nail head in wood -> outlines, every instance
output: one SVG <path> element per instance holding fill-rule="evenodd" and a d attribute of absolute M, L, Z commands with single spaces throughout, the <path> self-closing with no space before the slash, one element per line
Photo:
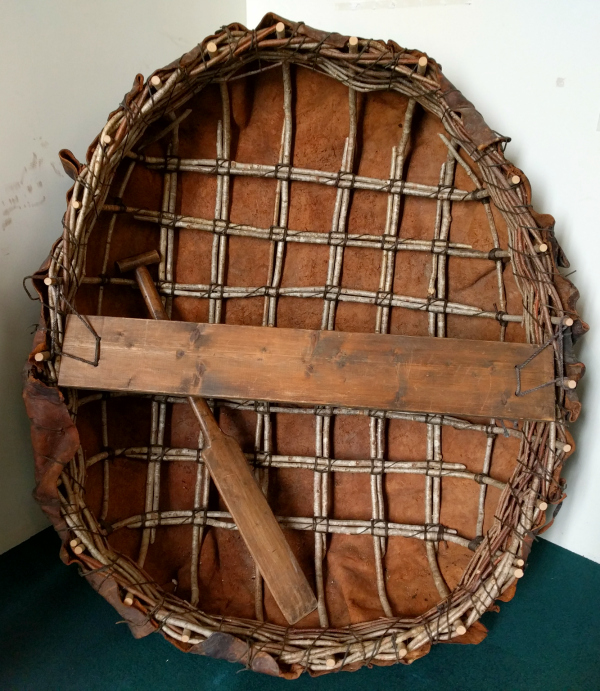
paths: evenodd
<path fill-rule="evenodd" d="M 511 178 L 511 183 L 514 185 L 518 185 L 521 181 L 520 177 L 517 175 L 513 175 Z"/>
<path fill-rule="evenodd" d="M 276 26 L 276 32 L 277 38 L 284 38 L 285 36 L 285 24 L 282 22 L 278 22 Z"/>
<path fill-rule="evenodd" d="M 518 579 L 522 578 L 524 576 L 524 572 L 521 568 L 517 568 L 514 572 L 514 577 Z"/>
<path fill-rule="evenodd" d="M 34 356 L 34 360 L 37 362 L 41 362 L 46 361 L 50 359 L 51 355 L 49 351 L 43 351 L 36 353 Z"/>
<path fill-rule="evenodd" d="M 159 76 L 155 75 L 150 79 L 150 83 L 153 87 L 158 88 L 161 86 L 162 82 Z"/>
<path fill-rule="evenodd" d="M 216 43 L 212 41 L 210 41 L 207 45 L 207 50 L 211 58 L 213 58 L 217 55 L 218 51 L 218 48 Z"/>

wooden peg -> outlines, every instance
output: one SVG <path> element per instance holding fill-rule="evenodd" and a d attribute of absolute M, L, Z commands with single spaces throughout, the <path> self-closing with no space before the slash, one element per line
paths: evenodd
<path fill-rule="evenodd" d="M 358 53 L 358 37 L 354 36 L 351 36 L 348 42 L 349 48 L 349 52 L 352 53 Z"/>
<path fill-rule="evenodd" d="M 421 75 L 421 76 L 425 75 L 427 69 L 428 61 L 427 57 L 425 56 L 421 56 L 418 61 L 417 66 L 417 74 Z"/>
<path fill-rule="evenodd" d="M 102 143 L 106 145 L 108 145 L 112 142 L 112 138 L 110 135 L 106 134 L 104 134 L 101 139 Z"/>
<path fill-rule="evenodd" d="M 77 538 L 72 539 L 69 543 L 73 551 L 76 555 L 78 555 L 82 554 L 84 550 L 84 546 L 79 538 L 75 537 Z"/>
<path fill-rule="evenodd" d="M 326 663 L 325 662 L 327 668 L 330 669 L 334 668 L 336 665 L 336 661 L 334 657 L 329 657 L 331 658 L 327 658 Z"/>
<path fill-rule="evenodd" d="M 282 39 L 280 38 L 285 38 L 285 24 L 282 22 L 278 22 L 276 26 L 276 32 L 277 38 Z"/>
<path fill-rule="evenodd" d="M 520 177 L 517 175 L 513 175 L 511 178 L 511 183 L 514 185 L 518 185 L 521 181 Z"/>
<path fill-rule="evenodd" d="M 207 50 L 211 58 L 214 58 L 217 54 L 218 53 L 218 49 L 217 45 L 214 41 L 210 41 L 207 45 Z"/>
<path fill-rule="evenodd" d="M 162 82 L 159 76 L 157 75 L 153 75 L 150 80 L 150 84 L 156 89 L 160 88 Z"/>
<path fill-rule="evenodd" d="M 519 579 L 523 577 L 524 576 L 524 572 L 523 569 L 519 568 L 515 569 L 513 574 L 515 578 Z"/>
<path fill-rule="evenodd" d="M 525 563 L 525 561 L 521 558 L 519 558 L 515 560 L 515 565 L 518 567 L 523 567 Z"/>
<path fill-rule="evenodd" d="M 48 351 L 43 351 L 36 353 L 34 356 L 34 360 L 37 362 L 41 362 L 49 360 L 52 354 Z"/>
<path fill-rule="evenodd" d="M 568 453 L 572 450 L 572 446 L 570 444 L 566 443 L 564 444 L 562 444 L 562 450 L 564 453 Z M 557 445 L 558 447 L 558 444 Z"/>
<path fill-rule="evenodd" d="M 72 539 L 69 543 L 73 551 L 76 555 L 80 555 L 84 551 L 84 547 L 82 544 L 80 539 L 76 537 L 76 538 Z"/>
<path fill-rule="evenodd" d="M 545 243 L 541 243 L 535 247 L 536 251 L 539 253 L 543 253 L 547 252 L 548 248 L 548 245 Z"/>
<path fill-rule="evenodd" d="M 548 503 L 545 501 L 542 500 L 537 503 L 537 506 L 540 511 L 546 511 L 548 507 Z"/>
<path fill-rule="evenodd" d="M 461 619 L 458 619 L 455 623 L 455 631 L 458 636 L 461 636 L 466 634 L 467 630 L 466 626 L 464 624 Z"/>
<path fill-rule="evenodd" d="M 572 327 L 574 323 L 574 320 L 570 317 L 564 317 L 563 321 L 563 325 L 567 327 Z"/>
<path fill-rule="evenodd" d="M 134 597 L 132 593 L 128 591 L 127 592 L 123 601 L 123 602 L 126 606 L 130 607 L 133 605 L 134 601 Z"/>
<path fill-rule="evenodd" d="M 44 278 L 44 281 L 43 281 L 46 286 L 56 285 L 60 283 L 61 279 L 57 277 L 52 278 L 52 277 L 47 276 L 49 277 Z"/>
<path fill-rule="evenodd" d="M 187 643 L 190 641 L 191 635 L 191 631 L 189 628 L 185 628 L 182 633 L 181 640 L 183 643 Z"/>
<path fill-rule="evenodd" d="M 564 384 L 565 388 L 567 388 L 571 390 L 575 389 L 577 385 L 577 382 L 573 379 L 569 379 L 565 378 L 564 380 Z"/>
<path fill-rule="evenodd" d="M 397 647 L 398 652 L 398 656 L 399 658 L 403 658 L 408 654 L 408 650 L 405 644 L 403 643 L 399 643 Z"/>
<path fill-rule="evenodd" d="M 76 210 L 81 208 L 81 202 L 77 200 L 72 200 L 71 203 L 72 208 L 76 209 Z"/>

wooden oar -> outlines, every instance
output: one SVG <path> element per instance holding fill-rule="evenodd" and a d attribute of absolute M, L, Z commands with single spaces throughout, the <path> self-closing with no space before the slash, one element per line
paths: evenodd
<path fill-rule="evenodd" d="M 257 484 L 238 442 L 222 432 L 204 398 L 189 396 L 188 400 L 201 426 L 204 437 L 202 457 L 265 582 L 287 621 L 292 625 L 317 608 L 317 601 L 263 493 Z M 160 261 L 160 255 L 154 250 L 116 262 L 121 272 L 135 270 L 136 279 L 150 313 L 155 320 L 165 320 L 169 319 L 146 265 Z"/>
<path fill-rule="evenodd" d="M 78 359 L 62 358 L 59 379 L 61 385 L 77 388 L 211 398 L 344 407 L 506 419 L 555 420 L 555 385 L 573 388 L 575 380 L 555 381 L 553 349 L 529 344 L 442 338 L 419 337 L 217 324 L 201 324 L 90 316 L 89 323 L 101 337 L 100 363 L 95 368 Z M 95 343 L 83 321 L 72 315 L 67 320 L 63 347 L 66 352 L 88 361 L 94 358 Z M 521 390 L 518 395 L 517 366 L 520 373 Z"/>

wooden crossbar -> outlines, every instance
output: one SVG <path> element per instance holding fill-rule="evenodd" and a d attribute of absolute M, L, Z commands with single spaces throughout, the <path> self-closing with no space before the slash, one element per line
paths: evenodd
<path fill-rule="evenodd" d="M 547 386 L 516 397 L 517 380 L 515 367 L 522 364 L 538 350 L 536 345 L 501 342 L 307 330 L 105 317 L 87 317 L 92 327 L 101 338 L 99 363 L 96 367 L 66 355 L 94 360 L 95 342 L 90 330 L 76 317 L 68 317 L 58 384 L 64 387 L 213 398 L 257 400 L 450 414 L 472 417 L 543 420 L 555 420 L 555 386 Z M 546 348 L 521 370 L 521 390 L 533 389 L 554 379 L 553 349 Z"/>

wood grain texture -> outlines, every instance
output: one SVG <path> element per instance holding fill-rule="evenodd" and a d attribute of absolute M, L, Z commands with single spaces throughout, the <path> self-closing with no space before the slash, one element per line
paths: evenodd
<path fill-rule="evenodd" d="M 234 399 L 246 399 L 452 414 L 470 417 L 553 420 L 555 412 L 555 389 L 551 385 L 520 397 L 515 396 L 516 384 L 515 366 L 535 353 L 535 345 L 468 340 L 225 325 L 216 325 L 89 316 L 90 323 L 101 337 L 100 361 L 97 367 L 63 356 L 58 385 L 69 387 Z M 93 360 L 94 341 L 80 319 L 68 317 L 63 352 Z M 547 347 L 521 372 L 523 391 L 554 380 L 553 352 Z"/>
<path fill-rule="evenodd" d="M 146 305 L 152 317 L 157 320 L 168 320 L 169 318 L 148 270 L 144 264 L 135 268 L 135 273 L 136 279 Z"/>
<path fill-rule="evenodd" d="M 293 625 L 317 608 L 317 600 L 269 505 L 265 496 L 259 487 L 238 442 L 221 431 L 205 401 L 201 398 L 189 398 L 190 405 L 201 423 L 206 442 L 202 452 L 202 456 L 217 487 L 270 591 L 288 622 Z"/>

